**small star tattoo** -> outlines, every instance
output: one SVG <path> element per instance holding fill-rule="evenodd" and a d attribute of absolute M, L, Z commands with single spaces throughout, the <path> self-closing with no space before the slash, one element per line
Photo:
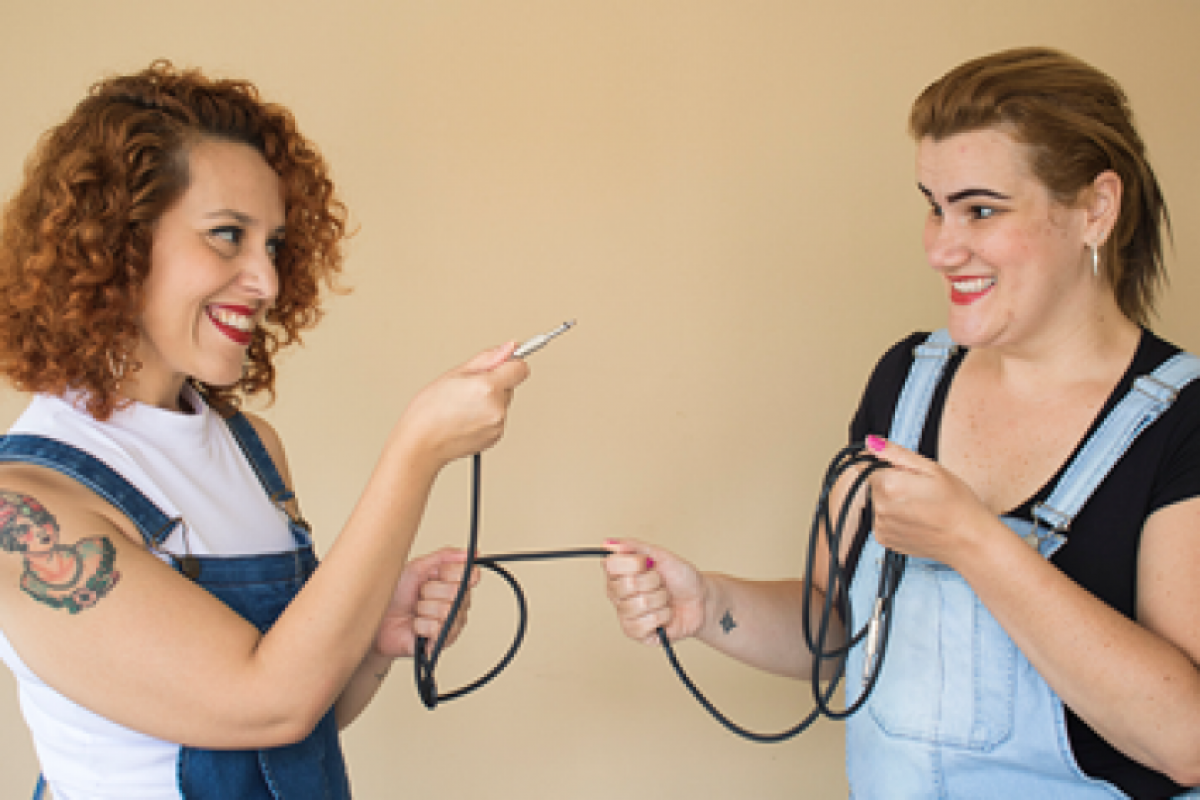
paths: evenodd
<path fill-rule="evenodd" d="M 731 630 L 737 626 L 737 624 L 733 618 L 731 612 L 727 610 L 725 614 L 720 621 L 720 624 L 725 634 L 729 634 Z"/>

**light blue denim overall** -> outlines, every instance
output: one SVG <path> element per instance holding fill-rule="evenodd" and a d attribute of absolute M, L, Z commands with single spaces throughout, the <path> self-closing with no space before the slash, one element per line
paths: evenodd
<path fill-rule="evenodd" d="M 307 738 L 292 745 L 260 750 L 208 750 L 183 746 L 176 766 L 180 795 L 187 800 L 348 800 L 351 794 L 332 708 Z M 306 522 L 289 514 L 289 526 L 297 546 L 294 551 L 234 557 L 192 556 L 200 569 L 194 580 L 264 632 L 273 624 L 318 565 Z M 69 445 L 41 436 L 13 435 L 0 438 L 0 461 L 29 463 L 52 468 L 80 482 L 111 503 L 136 524 L 150 549 L 162 553 L 161 544 L 180 520 L 169 518 L 136 488 L 98 459 Z M 226 421 L 272 501 L 282 509 L 293 497 L 248 420 L 240 412 Z M 33 800 L 41 799 L 44 783 L 40 779 Z M 177 569 L 182 569 L 182 561 L 172 558 Z"/>
<path fill-rule="evenodd" d="M 1072 756 L 1061 700 L 1040 676 L 964 580 L 948 566 L 926 559 L 910 558 L 894 602 L 894 621 L 879 680 L 866 705 L 847 722 L 847 761 L 851 795 L 859 800 L 929 800 L 936 798 L 979 800 L 1096 800 L 1125 797 L 1114 785 L 1084 775 Z M 1004 516 L 1003 521 L 1048 559 L 1065 541 L 1064 534 L 1076 514 L 1139 433 L 1152 423 L 1172 402 L 1180 389 L 1200 373 L 1200 359 L 1180 353 L 1149 376 L 1142 376 L 1081 449 L 1046 502 L 1035 509 L 1036 524 Z M 916 359 L 900 395 L 889 439 L 916 452 L 932 397 L 955 346 L 944 329 L 916 348 Z M 884 551 L 872 535 L 864 548 L 850 591 L 853 609 L 872 609 Z M 848 658 L 847 691 L 849 703 L 862 692 L 863 648 L 859 645 Z M 1182 796 L 1200 796 L 1200 789 Z"/>

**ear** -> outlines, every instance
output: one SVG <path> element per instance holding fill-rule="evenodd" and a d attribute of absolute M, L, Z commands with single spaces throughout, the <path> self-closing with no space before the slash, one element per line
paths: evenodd
<path fill-rule="evenodd" d="M 1120 177 L 1113 170 L 1106 170 L 1098 175 L 1084 192 L 1084 208 L 1086 212 L 1085 243 L 1099 246 L 1105 243 L 1116 225 L 1120 213 L 1123 185 Z"/>

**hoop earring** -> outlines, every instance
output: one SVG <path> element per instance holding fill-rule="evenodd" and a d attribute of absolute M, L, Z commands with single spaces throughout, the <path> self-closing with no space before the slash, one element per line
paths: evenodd
<path fill-rule="evenodd" d="M 124 379 L 126 375 L 127 369 L 126 359 L 123 355 L 119 356 L 110 351 L 107 356 L 109 371 L 117 384 L 121 383 Z"/>

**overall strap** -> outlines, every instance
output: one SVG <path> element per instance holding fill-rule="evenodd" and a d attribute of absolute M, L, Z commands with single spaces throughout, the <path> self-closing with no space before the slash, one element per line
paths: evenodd
<path fill-rule="evenodd" d="M 263 443 L 247 417 L 239 411 L 225 420 L 235 440 L 239 445 L 270 499 L 290 520 L 289 528 L 298 545 L 307 546 L 312 544 L 311 528 L 305 519 L 287 503 L 295 499 L 295 495 L 283 480 Z"/>
<path fill-rule="evenodd" d="M 1067 529 L 1084 504 L 1142 431 L 1149 427 L 1176 399 L 1180 391 L 1200 375 L 1200 359 L 1188 353 L 1178 353 L 1149 374 L 1137 378 L 1129 392 L 1106 417 L 1069 466 L 1046 502 L 1035 507 L 1034 515 L 1037 520 L 1060 534 Z"/>
<path fill-rule="evenodd" d="M 1106 417 L 1069 465 L 1047 500 L 1033 509 L 1036 522 L 1054 533 L 1044 545 L 1052 551 L 1066 541 L 1062 536 L 1087 500 L 1140 434 L 1164 413 L 1188 384 L 1200 376 L 1200 358 L 1188 353 L 1178 353 L 1150 373 L 1136 379 L 1131 390 Z M 909 449 L 917 450 L 934 392 L 956 347 L 945 329 L 934 333 L 914 349 L 914 361 L 899 398 L 889 439 Z M 1035 530 L 1035 540 L 1043 537 Z"/>
<path fill-rule="evenodd" d="M 73 446 L 48 437 L 26 434 L 11 434 L 0 438 L 0 463 L 26 463 L 54 469 L 84 485 L 116 507 L 137 526 L 148 546 L 156 551 L 181 519 L 168 517 L 138 489 L 105 463 L 88 453 Z"/>
<path fill-rule="evenodd" d="M 281 507 L 296 497 L 294 493 L 287 487 L 257 433 L 245 415 L 239 411 L 224 420 L 273 503 Z"/>
<path fill-rule="evenodd" d="M 910 450 L 917 450 L 933 396 L 946 367 L 957 348 L 946 329 L 941 329 L 929 335 L 925 341 L 914 348 L 914 362 L 909 372 L 897 403 L 889 435 L 890 440 Z"/>

